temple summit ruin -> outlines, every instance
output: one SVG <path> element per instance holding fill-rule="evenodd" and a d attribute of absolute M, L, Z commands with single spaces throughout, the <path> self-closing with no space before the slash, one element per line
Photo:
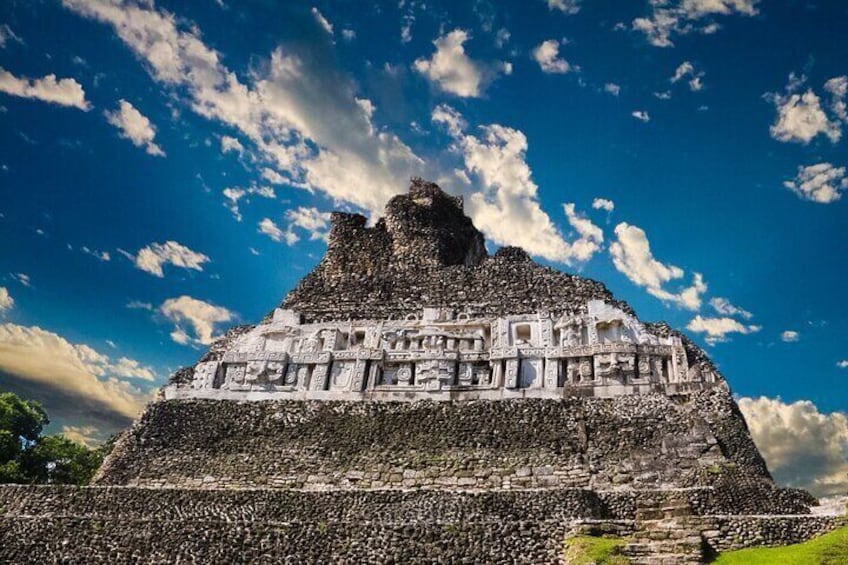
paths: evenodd
<path fill-rule="evenodd" d="M 844 518 L 811 514 L 816 501 L 808 492 L 776 486 L 722 375 L 699 346 L 664 323 L 645 323 L 601 283 L 536 264 L 522 249 L 506 247 L 489 256 L 482 235 L 463 211 L 463 202 L 433 184 L 414 178 L 408 192 L 394 197 L 373 227 L 359 214 L 334 213 L 327 251 L 320 263 L 258 325 L 233 327 L 193 366 L 178 370 L 136 423 L 121 435 L 90 487 L 10 486 L 0 487 L 0 561 L 14 563 L 560 563 L 568 536 L 611 534 L 626 537 L 625 554 L 633 564 L 693 564 L 706 562 L 717 552 L 751 546 L 793 544 L 842 525 Z"/>

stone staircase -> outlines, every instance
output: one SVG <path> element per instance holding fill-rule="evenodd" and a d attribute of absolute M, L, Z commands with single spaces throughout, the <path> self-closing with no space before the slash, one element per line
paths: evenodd
<path fill-rule="evenodd" d="M 692 515 L 692 511 L 685 497 L 681 495 L 673 495 L 662 499 L 650 499 L 638 501 L 636 511 L 636 528 L 624 550 L 625 555 L 629 557 L 632 565 L 697 565 L 703 562 L 702 539 L 700 533 L 700 521 Z"/>

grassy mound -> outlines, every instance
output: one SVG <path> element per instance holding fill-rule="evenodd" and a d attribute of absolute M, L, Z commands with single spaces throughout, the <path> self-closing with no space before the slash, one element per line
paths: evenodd
<path fill-rule="evenodd" d="M 714 561 L 712 565 L 843 565 L 848 564 L 848 525 L 803 543 L 783 547 L 765 548 L 753 548 L 723 553 Z"/>
<path fill-rule="evenodd" d="M 564 562 L 569 565 L 629 565 L 630 561 L 626 556 L 622 555 L 622 550 L 626 542 L 624 538 L 612 537 L 576 536 L 565 540 Z"/>

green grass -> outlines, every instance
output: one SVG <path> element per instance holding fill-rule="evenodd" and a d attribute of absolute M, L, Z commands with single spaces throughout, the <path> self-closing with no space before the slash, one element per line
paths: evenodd
<path fill-rule="evenodd" d="M 843 565 L 848 564 L 848 525 L 803 543 L 783 547 L 765 548 L 752 548 L 722 553 L 711 565 Z"/>
<path fill-rule="evenodd" d="M 626 543 L 625 539 L 613 537 L 576 536 L 565 540 L 564 562 L 569 565 L 629 565 L 630 560 L 620 553 Z"/>

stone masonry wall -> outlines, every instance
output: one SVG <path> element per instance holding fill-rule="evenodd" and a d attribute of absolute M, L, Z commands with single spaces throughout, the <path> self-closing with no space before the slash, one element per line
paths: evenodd
<path fill-rule="evenodd" d="M 628 534 L 646 527 L 640 520 L 657 518 L 646 514 L 644 508 L 667 509 L 690 498 L 693 490 L 608 492 L 573 489 L 467 492 L 387 490 L 312 492 L 265 489 L 239 490 L 156 489 L 124 487 L 1 486 L 0 491 L 0 561 L 12 563 L 195 562 L 224 563 L 437 563 L 452 562 L 557 563 L 566 533 L 587 529 Z M 657 533 L 701 536 L 708 551 L 723 551 L 758 545 L 772 545 L 799 542 L 845 524 L 845 518 L 814 516 L 685 516 L 663 522 L 661 530 L 643 530 L 654 539 Z M 626 510 L 620 515 L 611 509 Z"/>
<path fill-rule="evenodd" d="M 588 487 L 596 490 L 723 485 L 722 494 L 703 495 L 703 508 L 735 508 L 761 512 L 804 512 L 808 499 L 791 491 L 777 490 L 762 468 L 737 456 L 744 439 L 731 435 L 719 442 L 712 433 L 706 419 L 716 414 L 700 412 L 726 404 L 708 397 L 729 394 L 722 389 L 679 399 L 656 395 L 548 400 L 471 401 L 459 403 L 415 402 L 325 402 L 271 401 L 243 403 L 205 400 L 156 402 L 149 407 L 140 421 L 120 438 L 97 479 L 99 484 L 208 488 L 260 488 L 373 490 L 391 488 L 466 490 Z M 743 424 L 736 432 L 747 434 Z"/>
<path fill-rule="evenodd" d="M 274 401 L 243 403 L 224 401 L 165 401 L 151 405 L 138 423 L 124 435 L 103 467 L 101 484 L 173 485 L 203 487 L 376 488 L 398 487 L 451 488 L 512 488 L 623 485 L 651 487 L 692 478 L 700 463 L 726 460 L 705 425 L 697 426 L 689 412 L 662 394 L 609 399 L 577 398 L 557 400 L 471 401 L 459 403 L 323 402 Z"/>

